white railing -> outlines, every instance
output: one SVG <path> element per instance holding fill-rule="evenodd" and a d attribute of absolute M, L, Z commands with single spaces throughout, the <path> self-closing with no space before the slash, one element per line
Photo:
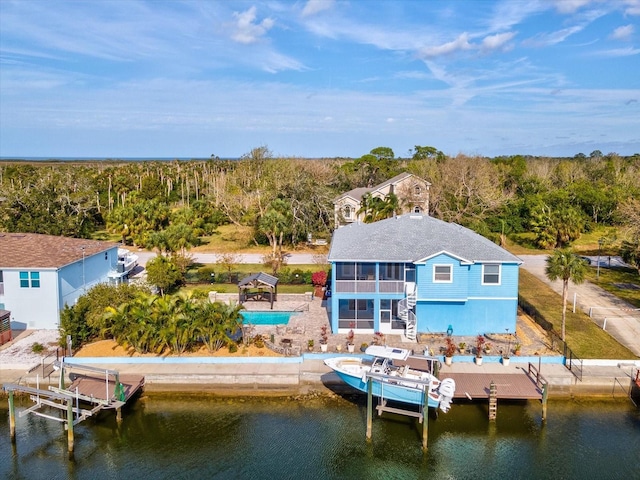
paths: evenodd
<path fill-rule="evenodd" d="M 415 341 L 417 337 L 417 319 L 413 310 L 416 303 L 416 289 L 415 284 L 406 284 L 406 297 L 398 302 L 398 317 L 405 322 L 405 335 L 410 341 Z"/>

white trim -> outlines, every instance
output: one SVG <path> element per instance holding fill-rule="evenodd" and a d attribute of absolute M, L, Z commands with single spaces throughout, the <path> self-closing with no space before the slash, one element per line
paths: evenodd
<path fill-rule="evenodd" d="M 449 284 L 453 283 L 453 265 L 451 264 L 433 264 L 432 273 L 432 283 L 440 283 L 438 284 L 444 283 Z M 439 267 L 447 267 L 449 270 L 449 279 L 447 280 L 440 280 L 436 279 L 436 269 Z M 444 273 L 440 273 L 441 276 Z"/>
<path fill-rule="evenodd" d="M 488 263 L 482 264 L 481 275 L 481 285 L 486 286 L 501 286 L 502 274 L 502 265 L 495 263 Z M 498 281 L 489 283 L 485 281 L 485 268 L 488 266 L 498 266 L 498 271 L 497 273 L 498 277 Z M 491 275 L 496 275 L 494 274 L 488 274 Z"/>
<path fill-rule="evenodd" d="M 425 264 L 429 260 L 440 255 L 445 255 L 449 257 L 457 260 L 465 264 L 469 264 L 469 265 L 474 263 L 474 261 L 466 259 L 457 255 L 451 253 L 446 250 L 442 250 L 426 257 L 414 261 L 411 263 L 420 264 Z"/>
<path fill-rule="evenodd" d="M 503 301 L 507 300 L 511 301 L 514 300 L 518 301 L 518 297 L 466 297 L 462 299 L 458 298 L 433 298 L 423 297 L 418 299 L 417 297 L 416 302 L 426 302 L 441 301 L 445 301 L 452 302 L 450 301 L 461 302 L 465 302 L 471 300 L 480 300 L 484 301 L 497 300 Z"/>

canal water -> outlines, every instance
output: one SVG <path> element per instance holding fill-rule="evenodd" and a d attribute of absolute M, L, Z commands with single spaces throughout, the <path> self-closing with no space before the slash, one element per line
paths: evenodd
<path fill-rule="evenodd" d="M 75 451 L 71 460 L 67 452 L 66 434 L 59 423 L 30 415 L 17 420 L 17 442 L 10 443 L 7 400 L 0 407 L 0 478 L 7 479 L 359 479 L 640 479 L 640 411 L 627 400 L 605 401 L 583 400 L 549 402 L 547 424 L 541 422 L 540 402 L 499 404 L 497 422 L 487 421 L 487 404 L 455 404 L 449 413 L 429 417 L 429 448 L 425 454 L 421 448 L 421 427 L 416 420 L 387 414 L 374 418 L 372 441 L 366 442 L 366 403 L 361 397 L 342 399 L 290 399 L 248 398 L 224 399 L 202 395 L 162 395 L 150 394 L 137 400 L 123 411 L 123 423 L 117 425 L 114 412 L 104 413 L 75 427 Z M 23 410 L 31 404 L 20 398 L 17 410 Z"/>

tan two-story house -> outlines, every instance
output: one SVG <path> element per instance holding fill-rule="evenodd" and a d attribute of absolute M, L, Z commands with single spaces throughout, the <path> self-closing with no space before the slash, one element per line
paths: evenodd
<path fill-rule="evenodd" d="M 413 213 L 425 215 L 429 215 L 429 193 L 430 183 L 410 173 L 404 172 L 380 184 L 370 188 L 363 187 L 354 189 L 342 194 L 334 200 L 334 219 L 336 228 L 364 220 L 364 212 L 357 213 L 361 210 L 363 196 L 368 193 L 375 197 L 383 199 L 389 194 L 394 194 L 398 197 L 400 210 L 397 214 L 404 214 Z"/>

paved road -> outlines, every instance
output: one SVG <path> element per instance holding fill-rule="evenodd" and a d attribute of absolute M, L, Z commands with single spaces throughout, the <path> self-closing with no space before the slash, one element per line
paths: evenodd
<path fill-rule="evenodd" d="M 640 357 L 640 312 L 631 305 L 615 296 L 608 293 L 593 283 L 585 282 L 579 286 L 569 282 L 569 302 L 576 298 L 576 307 L 591 315 L 593 319 L 600 327 L 604 327 L 606 319 L 606 331 L 628 348 L 636 355 Z M 558 293 L 562 293 L 562 281 L 551 282 L 546 278 L 545 269 L 547 255 L 519 255 L 524 262 L 522 267 L 547 284 Z M 608 266 L 609 258 L 601 257 L 601 267 Z M 615 257 L 611 257 L 612 265 L 618 265 L 621 261 Z M 595 259 L 592 264 L 596 264 L 598 257 L 591 257 Z"/>

